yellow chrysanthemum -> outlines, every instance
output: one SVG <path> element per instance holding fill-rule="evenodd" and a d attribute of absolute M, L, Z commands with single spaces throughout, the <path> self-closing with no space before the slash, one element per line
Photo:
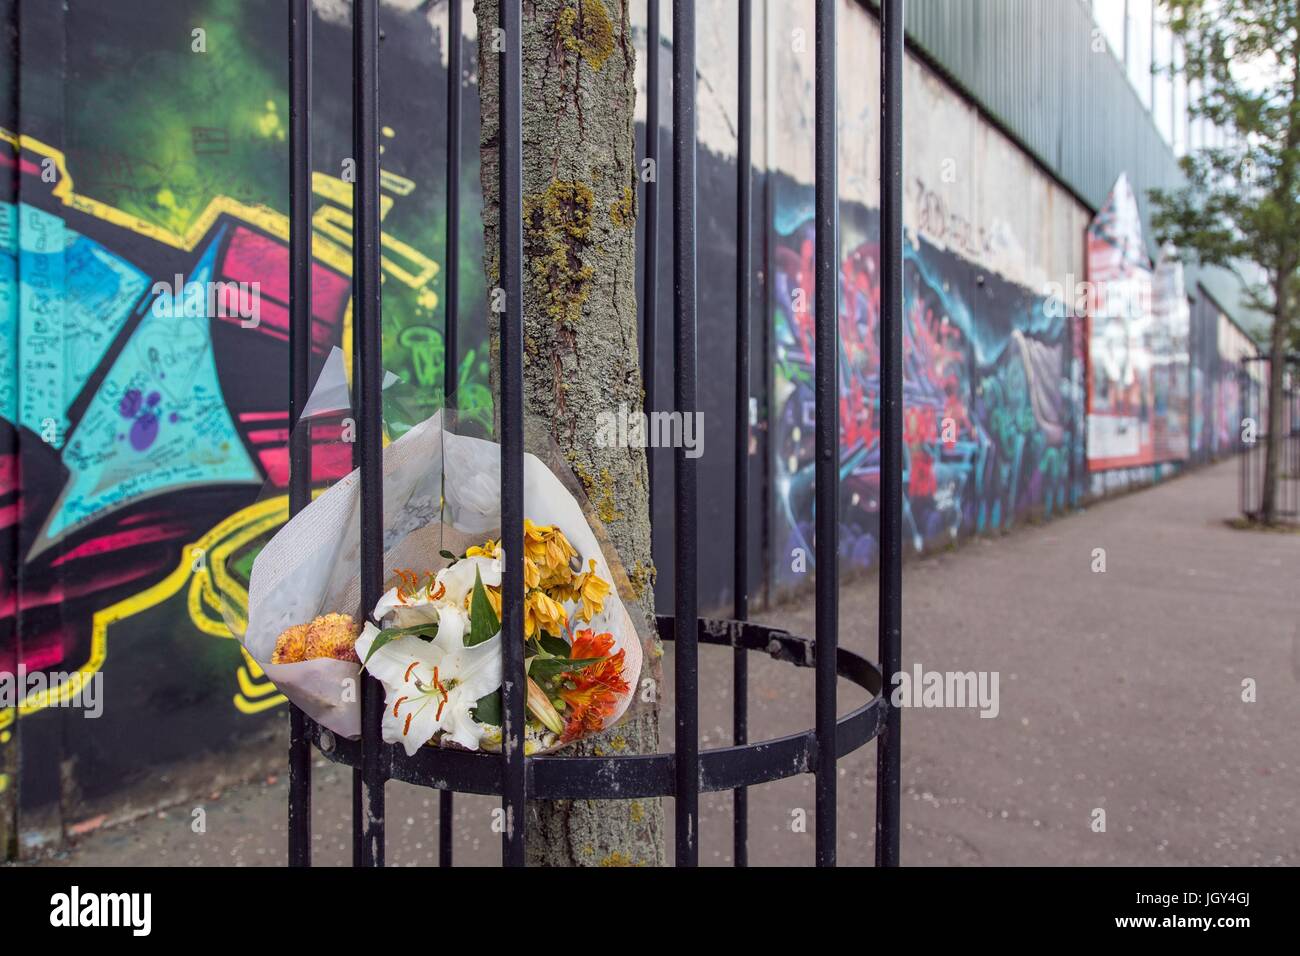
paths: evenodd
<path fill-rule="evenodd" d="M 502 555 L 502 549 L 500 543 L 489 538 L 482 546 L 471 546 L 466 551 L 466 557 L 500 558 Z"/>
<path fill-rule="evenodd" d="M 574 589 L 583 606 L 575 612 L 585 622 L 590 623 L 594 615 L 602 612 L 604 599 L 611 591 L 611 585 L 596 574 L 596 563 L 593 558 L 589 563 L 589 570 L 578 576 L 574 583 Z"/>
<path fill-rule="evenodd" d="M 578 554 L 562 532 L 556 529 L 546 542 L 546 566 L 553 576 L 559 576 L 566 580 L 572 576 L 571 560 Z"/>
<path fill-rule="evenodd" d="M 532 560 L 540 565 L 545 565 L 547 548 L 546 543 L 548 538 L 554 531 L 553 527 L 548 525 L 536 525 L 529 519 L 525 518 L 524 525 L 524 543 L 525 557 Z"/>
<path fill-rule="evenodd" d="M 535 562 L 525 557 L 524 566 L 524 571 L 525 585 L 526 589 L 534 589 L 540 587 L 542 583 L 542 579 L 541 572 Z"/>
<path fill-rule="evenodd" d="M 535 562 L 540 573 L 542 587 L 549 587 L 557 583 L 569 583 L 573 574 L 570 563 L 577 553 L 561 530 L 552 525 L 537 525 L 525 518 L 524 546 L 526 559 Z"/>
<path fill-rule="evenodd" d="M 495 559 L 504 559 L 504 550 L 499 541 L 488 539 L 484 544 L 469 547 L 466 551 L 466 557 L 481 557 Z M 542 586 L 542 573 L 536 562 L 530 557 L 526 556 L 524 565 L 525 585 L 528 590 Z M 537 531 L 536 526 L 532 526 L 532 530 Z"/>
<path fill-rule="evenodd" d="M 567 623 L 567 615 L 562 604 L 554 600 L 542 590 L 534 590 L 527 596 L 525 619 L 525 637 L 531 637 L 540 630 L 556 636 L 562 635 Z"/>

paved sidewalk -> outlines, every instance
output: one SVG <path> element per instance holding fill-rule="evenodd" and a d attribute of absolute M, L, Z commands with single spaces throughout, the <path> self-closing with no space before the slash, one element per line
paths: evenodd
<path fill-rule="evenodd" d="M 906 669 L 999 672 L 1000 712 L 984 720 L 973 710 L 910 709 L 904 713 L 903 862 L 911 865 L 1300 864 L 1300 535 L 1235 531 L 1225 525 L 1237 501 L 1233 461 L 1047 524 L 965 544 L 956 551 L 907 564 L 904 574 L 904 644 Z M 192 804 L 88 835 L 75 848 L 48 861 L 57 864 L 281 864 L 284 860 L 285 779 L 281 777 L 208 795 L 205 834 L 191 832 Z M 752 864 L 812 863 L 812 778 L 804 777 L 759 787 L 751 795 Z M 812 673 L 753 655 L 751 740 L 812 726 Z M 847 865 L 871 862 L 875 745 L 840 762 L 840 861 Z M 426 864 L 436 861 L 437 796 L 405 785 L 389 784 L 389 863 Z M 315 788 L 315 862 L 339 865 L 350 862 L 350 774 L 321 762 Z M 701 649 L 702 731 L 705 747 L 730 743 L 730 654 L 723 649 Z M 457 797 L 457 863 L 494 864 L 500 859 L 488 798 Z M 842 644 L 875 656 L 875 580 L 845 584 L 841 602 Z M 731 796 L 718 794 L 701 799 L 702 863 L 730 861 Z M 765 620 L 811 635 L 812 598 L 765 615 Z M 861 701 L 850 686 L 842 684 L 842 711 Z M 1092 572 L 1095 548 L 1105 548 L 1106 573 Z M 1257 701 L 1242 702 L 1243 680 L 1256 681 Z M 1091 830 L 1096 807 L 1107 814 L 1104 834 Z M 807 811 L 808 832 L 796 832 L 800 811 Z"/>

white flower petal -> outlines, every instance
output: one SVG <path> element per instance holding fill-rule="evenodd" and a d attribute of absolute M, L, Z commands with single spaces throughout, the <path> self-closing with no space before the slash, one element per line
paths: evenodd
<path fill-rule="evenodd" d="M 396 608 L 392 611 L 392 626 L 403 627 L 432 623 L 438 620 L 438 608 L 430 603 L 425 602 Z"/>
<path fill-rule="evenodd" d="M 414 636 L 397 638 L 375 651 L 366 669 L 383 682 L 386 690 L 386 706 L 383 722 L 383 740 L 401 744 L 410 756 L 441 730 L 445 738 L 474 751 L 480 748 L 485 728 L 470 716 L 479 699 L 499 689 L 502 679 L 501 634 L 470 648 L 463 645 L 468 617 L 462 606 L 439 601 L 437 609 L 439 633 L 433 643 Z M 368 621 L 355 646 L 364 659 L 380 630 Z M 451 687 L 439 719 L 440 695 L 429 692 L 435 665 L 443 684 Z"/>
<path fill-rule="evenodd" d="M 461 684 L 452 691 L 444 711 L 442 723 L 445 737 L 471 750 L 478 750 L 485 731 L 483 726 L 474 721 L 469 711 L 477 703 L 477 699 Z"/>
<path fill-rule="evenodd" d="M 437 717 L 438 697 L 421 696 L 405 702 L 395 709 L 392 705 L 387 706 L 382 725 L 384 742 L 401 743 L 408 756 L 412 756 L 441 729 Z"/>
<path fill-rule="evenodd" d="M 438 634 L 434 641 L 440 652 L 449 655 L 457 655 L 463 648 L 463 637 L 467 624 L 466 614 L 459 607 L 445 605 L 438 609 L 438 621 L 439 627 Z M 448 665 L 454 667 L 453 662 Z"/>
<path fill-rule="evenodd" d="M 377 620 L 381 621 L 401 603 L 398 599 L 397 594 L 398 588 L 392 588 L 383 595 L 373 609 L 373 617 Z"/>
<path fill-rule="evenodd" d="M 437 621 L 437 612 L 434 601 L 430 598 L 426 589 L 421 587 L 414 595 L 406 595 L 404 599 L 398 597 L 398 588 L 392 588 L 382 596 L 373 611 L 373 618 L 388 626 L 407 627 Z"/>
<path fill-rule="evenodd" d="M 499 634 L 487 641 L 469 648 L 463 648 L 458 656 L 455 667 L 455 675 L 458 682 L 458 690 L 463 688 L 466 694 L 476 700 L 498 689 L 502 682 L 502 661 L 501 638 Z"/>
<path fill-rule="evenodd" d="M 373 653 L 365 667 L 368 672 L 383 682 L 388 691 L 396 689 L 402 692 L 417 677 L 426 682 L 431 680 L 433 667 L 441 663 L 444 653 L 429 642 L 416 637 L 402 637 L 389 642 Z M 356 643 L 357 653 L 364 661 L 379 631 L 372 624 L 367 623 Z"/>
<path fill-rule="evenodd" d="M 476 570 L 485 586 L 499 586 L 501 581 L 501 568 L 498 559 L 477 556 L 463 559 L 438 573 L 437 580 L 447 588 L 443 599 L 454 604 L 463 605 L 466 596 L 470 594 L 474 585 Z"/>

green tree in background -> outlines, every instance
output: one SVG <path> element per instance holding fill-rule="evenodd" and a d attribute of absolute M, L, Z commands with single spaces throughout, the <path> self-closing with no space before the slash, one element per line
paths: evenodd
<path fill-rule="evenodd" d="M 1240 271 L 1242 263 L 1254 263 L 1263 277 L 1243 282 L 1250 305 L 1273 318 L 1269 338 L 1270 369 L 1265 473 L 1258 521 L 1275 524 L 1282 434 L 1283 378 L 1286 353 L 1300 335 L 1297 312 L 1300 283 L 1300 0 L 1162 0 L 1173 32 L 1185 45 L 1185 76 L 1200 85 L 1201 99 L 1189 105 L 1190 115 L 1207 119 L 1230 133 L 1226 146 L 1201 148 L 1181 159 L 1188 184 L 1176 190 L 1152 190 L 1156 209 L 1154 224 L 1159 236 L 1195 253 L 1202 263 Z"/>

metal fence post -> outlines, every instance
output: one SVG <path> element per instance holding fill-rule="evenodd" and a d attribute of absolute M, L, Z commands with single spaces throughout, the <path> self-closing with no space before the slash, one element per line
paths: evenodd
<path fill-rule="evenodd" d="M 902 335 L 905 316 L 903 305 L 902 98 L 904 59 L 903 0 L 881 0 L 881 184 L 880 249 L 881 271 L 880 364 L 881 425 L 879 589 L 879 655 L 885 723 L 877 742 L 876 864 L 883 867 L 899 865 L 901 753 L 899 709 L 890 706 L 888 698 L 894 675 L 901 671 L 902 559 L 902 436 L 903 400 Z"/>
<path fill-rule="evenodd" d="M 697 478 L 695 460 L 687 457 L 683 446 L 675 449 L 675 521 L 674 534 L 676 653 L 675 657 L 676 865 L 695 866 L 698 862 L 698 795 L 699 791 L 697 585 Z M 674 329 L 675 355 L 674 397 L 676 410 L 684 417 L 696 413 L 696 119 L 695 0 L 674 0 L 673 19 L 674 288 L 675 292 Z"/>
<path fill-rule="evenodd" d="M 816 700 L 817 759 L 816 770 L 816 861 L 819 866 L 834 866 L 836 858 L 836 810 L 837 804 L 835 736 L 837 691 L 838 602 L 839 384 L 838 375 L 839 269 L 838 240 L 835 19 L 836 0 L 817 0 L 815 19 L 815 385 L 815 432 Z"/>
<path fill-rule="evenodd" d="M 646 45 L 647 87 L 645 141 L 645 159 L 650 168 L 643 175 L 643 213 L 645 224 L 643 244 L 643 286 L 641 306 L 641 367 L 644 398 L 643 409 L 648 416 L 654 411 L 656 396 L 656 348 L 657 338 L 659 209 L 658 184 L 660 156 L 660 0 L 647 0 L 647 36 Z M 654 448 L 646 448 L 647 480 L 651 519 L 654 514 Z"/>
<path fill-rule="evenodd" d="M 297 514 L 311 499 L 311 451 L 310 424 L 299 420 L 308 397 L 312 315 L 311 283 L 312 267 L 312 211 L 310 117 L 312 82 L 312 12 L 310 0 L 291 0 L 289 7 L 289 74 L 290 84 L 289 203 L 290 286 L 289 369 L 289 515 Z M 310 720 L 302 710 L 290 703 L 288 851 L 290 866 L 309 866 L 311 862 L 311 761 Z"/>
<path fill-rule="evenodd" d="M 526 793 L 524 684 L 523 477 L 523 308 L 522 151 L 522 31 L 521 0 L 499 0 L 499 23 L 504 33 L 504 47 L 500 59 L 500 266 L 506 304 L 500 327 L 501 514 L 505 559 L 502 596 L 503 702 L 502 748 L 503 760 L 502 808 L 505 814 L 503 835 L 503 864 L 518 867 L 525 863 L 524 816 Z"/>
<path fill-rule="evenodd" d="M 362 614 L 367 618 L 383 593 L 382 364 L 379 187 L 378 47 L 379 43 L 378 0 L 355 0 L 353 7 L 353 128 L 356 175 L 353 204 L 354 228 L 353 253 L 353 379 L 357 433 L 354 457 L 360 471 L 360 593 Z M 383 866 L 384 860 L 386 749 L 382 740 L 383 686 L 369 674 L 361 682 L 362 772 L 362 866 Z"/>
<path fill-rule="evenodd" d="M 459 316 L 459 235 L 461 164 L 462 25 L 462 0 L 449 0 L 448 9 L 447 127 L 446 214 L 444 291 L 444 424 L 459 382 L 458 320 Z M 453 862 L 453 792 L 443 788 L 439 793 L 439 866 L 450 867 Z"/>
<path fill-rule="evenodd" d="M 738 7 L 738 35 L 737 230 L 736 306 L 737 313 L 734 460 L 735 476 L 733 578 L 733 616 L 738 622 L 748 619 L 749 577 L 749 493 L 750 389 L 752 234 L 751 196 L 752 182 L 752 0 L 740 0 Z M 733 649 L 733 743 L 744 744 L 748 739 L 748 653 L 741 645 Z M 733 857 L 736 866 L 748 866 L 748 792 L 744 787 L 733 790 Z"/>

